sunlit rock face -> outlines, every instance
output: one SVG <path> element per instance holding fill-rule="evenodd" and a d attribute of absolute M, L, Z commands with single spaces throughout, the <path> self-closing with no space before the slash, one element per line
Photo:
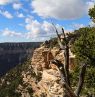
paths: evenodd
<path fill-rule="evenodd" d="M 42 74 L 42 79 L 38 84 L 40 88 L 40 92 L 39 90 L 40 94 L 39 92 L 40 96 L 41 94 L 48 95 L 45 97 L 62 97 L 64 92 L 63 89 L 63 88 L 60 81 L 61 81 L 59 72 L 57 70 L 51 69 L 47 69 L 49 70 L 44 70 Z"/>
<path fill-rule="evenodd" d="M 49 48 L 44 48 L 43 46 L 39 48 L 38 48 L 34 51 L 32 59 L 32 63 L 31 63 L 35 69 L 38 69 L 36 70 L 41 71 L 46 68 L 49 68 L 49 64 L 50 60 L 54 59 L 54 58 Z"/>
<path fill-rule="evenodd" d="M 60 51 L 60 49 L 56 47 L 53 47 L 52 49 L 42 46 L 39 48 L 35 49 L 35 52 L 34 50 L 32 60 L 31 64 L 32 64 L 34 69 L 37 69 L 37 71 L 43 71 L 41 70 L 50 68 L 51 64 L 50 66 L 50 61 L 54 59 L 56 59 L 60 61 L 64 64 L 64 52 L 62 51 Z M 71 51 L 70 53 L 70 68 L 73 69 L 74 65 L 74 58 L 76 57 L 72 57 L 73 55 L 71 57 Z"/>
<path fill-rule="evenodd" d="M 38 89 L 36 93 L 35 91 L 35 96 L 42 97 L 42 96 L 49 97 L 62 97 L 63 93 L 63 89 L 60 83 L 60 76 L 59 72 L 57 68 L 54 64 L 50 64 L 50 61 L 54 59 L 54 58 L 58 58 L 57 54 L 58 56 L 60 52 L 58 48 L 52 48 L 54 49 L 47 48 L 43 46 L 39 48 L 38 48 L 34 51 L 32 59 L 32 63 L 31 63 L 37 75 L 40 71 L 42 73 L 42 77 L 41 79 L 37 84 L 38 88 L 39 86 L 39 91 Z"/>
<path fill-rule="evenodd" d="M 36 84 L 39 89 L 36 90 L 34 94 L 35 96 L 40 97 L 63 97 L 64 93 L 64 88 L 61 83 L 61 80 L 59 71 L 55 64 L 52 64 L 50 61 L 54 59 L 56 59 L 60 61 L 64 64 L 64 52 L 62 51 L 60 51 L 60 49 L 56 47 L 52 48 L 53 49 L 49 48 L 45 47 L 46 46 L 41 46 L 41 47 L 36 49 L 33 54 L 32 61 L 31 63 L 33 68 L 34 68 L 35 73 L 38 75 L 40 73 L 41 73 L 41 77 L 40 81 L 36 82 L 38 83 Z M 72 65 L 71 62 L 70 64 Z"/>
<path fill-rule="evenodd" d="M 57 59 L 61 61 L 65 60 L 64 59 L 63 52 L 62 54 L 58 48 L 52 48 L 52 49 L 44 47 L 45 46 L 40 46 L 42 47 L 38 48 L 34 51 L 32 59 L 32 63 L 30 63 L 34 66 L 33 67 L 40 71 L 42 71 L 44 69 L 48 69 L 50 65 L 50 61 L 56 58 Z"/>
<path fill-rule="evenodd" d="M 28 42 L 24 43 L 0 43 L 0 76 L 4 75 L 4 74 L 12 68 L 19 64 L 22 64 L 25 60 L 26 62 L 27 58 L 32 56 L 34 49 L 39 47 L 41 43 L 33 42 L 35 43 L 31 42 L 26 43 Z"/>

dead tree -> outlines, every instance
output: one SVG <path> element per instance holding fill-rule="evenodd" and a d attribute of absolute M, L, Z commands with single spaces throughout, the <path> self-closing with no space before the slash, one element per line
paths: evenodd
<path fill-rule="evenodd" d="M 65 88 L 65 95 L 64 93 L 63 97 L 77 97 L 70 86 L 68 84 L 66 81 L 66 77 L 65 73 L 64 64 L 63 65 L 60 61 L 56 60 L 52 60 L 51 63 L 55 64 L 59 70 L 60 71 L 61 81 L 61 85 L 62 83 L 64 90 Z"/>
<path fill-rule="evenodd" d="M 69 95 L 70 96 L 64 96 L 67 97 L 79 97 L 81 91 L 83 86 L 85 74 L 87 65 L 86 64 L 82 65 L 81 70 L 80 68 L 79 80 L 78 85 L 76 89 L 75 94 L 73 91 L 70 84 L 69 69 L 69 43 L 68 36 L 67 38 L 64 32 L 64 30 L 62 27 L 62 34 L 64 37 L 64 42 L 65 44 L 64 45 L 62 44 L 60 36 L 57 29 L 53 23 L 54 28 L 56 29 L 56 33 L 58 38 L 58 43 L 60 47 L 61 50 L 64 50 L 64 62 L 65 60 L 64 64 L 60 63 L 58 60 L 54 60 L 53 62 L 58 68 L 60 72 L 61 78 L 62 84 L 63 82 L 63 88 L 64 86 L 66 90 Z"/>
<path fill-rule="evenodd" d="M 58 38 L 58 43 L 60 47 L 61 50 L 64 50 L 63 54 L 64 52 L 64 67 L 65 75 L 65 79 L 68 85 L 70 86 L 70 80 L 69 77 L 70 79 L 69 74 L 69 42 L 64 32 L 64 29 L 62 27 L 62 34 L 64 37 L 64 41 L 65 45 L 62 44 L 60 36 L 58 33 L 58 31 L 54 24 L 52 25 L 55 27 L 57 36 Z"/>
<path fill-rule="evenodd" d="M 83 64 L 81 67 L 79 76 L 79 80 L 77 88 L 75 92 L 75 94 L 79 97 L 81 91 L 84 83 L 84 78 L 86 71 L 87 64 Z"/>

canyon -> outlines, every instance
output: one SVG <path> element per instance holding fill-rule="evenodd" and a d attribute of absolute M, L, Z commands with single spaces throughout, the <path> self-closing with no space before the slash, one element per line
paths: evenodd
<path fill-rule="evenodd" d="M 33 51 L 40 46 L 41 42 L 23 42 L 21 43 L 0 43 L 0 76 L 4 75 L 5 73 L 6 75 L 6 71 L 7 72 L 11 69 L 15 67 L 16 65 L 24 63 L 28 58 L 32 57 Z"/>

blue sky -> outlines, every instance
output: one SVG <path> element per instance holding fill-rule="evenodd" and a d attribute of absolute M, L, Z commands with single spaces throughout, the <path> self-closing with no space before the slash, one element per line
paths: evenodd
<path fill-rule="evenodd" d="M 93 7 L 95 1 L 93 0 L 0 0 L 0 42 L 24 42 L 39 41 L 43 41 L 47 39 L 49 39 L 56 36 L 55 31 L 55 30 L 51 24 L 52 21 L 56 26 L 58 28 L 59 32 L 61 32 L 60 28 L 63 27 L 64 27 L 66 33 L 67 32 L 72 32 L 72 31 L 81 27 L 88 26 L 88 25 L 93 26 L 94 26 L 94 23 L 91 21 L 89 16 L 88 15 L 88 9 Z"/>

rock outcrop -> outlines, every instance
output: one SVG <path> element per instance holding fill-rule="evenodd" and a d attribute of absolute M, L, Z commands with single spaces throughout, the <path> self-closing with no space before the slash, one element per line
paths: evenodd
<path fill-rule="evenodd" d="M 42 93 L 45 97 L 62 97 L 62 96 L 64 92 L 63 93 L 63 88 L 61 84 L 60 83 L 60 79 L 61 81 L 60 76 L 60 75 L 58 71 L 57 70 L 49 69 L 48 70 L 44 70 L 42 74 L 42 78 L 40 82 L 39 81 L 38 85 L 40 88 L 40 90 L 35 94 L 38 95 L 40 97 L 41 97 Z"/>
<path fill-rule="evenodd" d="M 30 63 L 34 66 L 33 67 L 40 71 L 42 71 L 44 69 L 48 69 L 50 64 L 50 61 L 55 58 L 56 59 L 60 60 L 60 61 L 64 62 L 63 58 L 64 59 L 63 53 L 61 52 L 60 51 L 58 48 L 52 48 L 54 49 L 46 48 L 43 46 L 41 47 L 36 49 L 34 52 L 32 59 L 32 63 Z"/>
<path fill-rule="evenodd" d="M 58 69 L 55 64 L 51 64 L 50 61 L 54 59 L 60 60 L 63 64 L 64 62 L 64 56 L 63 51 L 60 51 L 59 48 L 55 47 L 51 49 L 49 48 L 47 48 L 43 46 L 39 48 L 38 48 L 35 50 L 32 58 L 32 62 L 31 63 L 33 67 L 35 72 L 37 73 L 35 74 L 39 74 L 39 72 L 41 73 L 41 77 L 42 77 L 40 81 L 37 84 L 37 86 L 40 88 L 36 91 L 38 92 L 35 92 L 35 96 L 42 97 L 63 97 L 63 93 L 64 93 L 62 85 L 60 84 L 61 80 L 60 75 Z"/>

